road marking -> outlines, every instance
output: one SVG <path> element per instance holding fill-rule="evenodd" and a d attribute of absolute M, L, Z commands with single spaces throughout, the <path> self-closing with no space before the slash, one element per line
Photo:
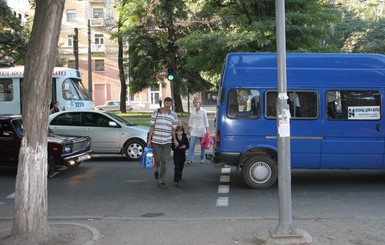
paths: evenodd
<path fill-rule="evenodd" d="M 220 180 L 219 181 L 220 183 L 218 187 L 218 194 L 223 195 L 223 194 L 227 194 L 228 195 L 230 190 L 230 186 L 227 184 L 220 184 L 223 183 L 228 183 L 230 182 L 230 178 L 231 168 L 229 167 L 222 167 L 221 170 Z M 227 196 L 219 196 L 217 197 L 216 206 L 219 207 L 227 207 L 229 204 L 229 197 Z"/>
<path fill-rule="evenodd" d="M 225 194 L 229 193 L 229 186 L 227 185 L 219 185 L 218 190 L 218 194 Z"/>
<path fill-rule="evenodd" d="M 227 167 L 223 167 L 221 170 L 221 174 L 230 174 L 231 170 L 231 168 Z"/>
<path fill-rule="evenodd" d="M 217 199 L 216 206 L 221 207 L 228 206 L 229 202 L 229 198 L 227 197 L 218 197 Z"/>
<path fill-rule="evenodd" d="M 220 182 L 223 182 L 221 183 L 226 182 L 230 182 L 230 176 L 228 175 L 221 175 L 220 178 Z"/>
<path fill-rule="evenodd" d="M 15 195 L 15 193 L 13 193 L 9 195 L 5 198 L 10 199 L 14 199 Z"/>

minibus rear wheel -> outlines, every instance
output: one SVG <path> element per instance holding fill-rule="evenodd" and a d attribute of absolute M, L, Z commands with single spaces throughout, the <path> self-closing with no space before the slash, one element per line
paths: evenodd
<path fill-rule="evenodd" d="M 267 155 L 251 155 L 245 162 L 243 166 L 242 173 L 243 178 L 247 185 L 252 188 L 258 189 L 267 188 L 271 186 L 276 182 L 278 173 L 277 172 L 277 164 L 274 159 Z"/>

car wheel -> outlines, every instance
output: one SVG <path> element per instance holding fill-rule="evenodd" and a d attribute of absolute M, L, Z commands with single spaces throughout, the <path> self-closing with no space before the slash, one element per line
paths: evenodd
<path fill-rule="evenodd" d="M 243 167 L 242 172 L 243 178 L 247 185 L 252 188 L 258 189 L 267 188 L 271 186 L 276 182 L 278 174 L 276 161 L 268 155 L 254 155 L 247 159 Z"/>
<path fill-rule="evenodd" d="M 139 160 L 139 159 L 143 153 L 145 147 L 145 143 L 143 140 L 139 139 L 132 139 L 128 141 L 127 141 L 124 147 L 124 155 L 130 160 Z"/>

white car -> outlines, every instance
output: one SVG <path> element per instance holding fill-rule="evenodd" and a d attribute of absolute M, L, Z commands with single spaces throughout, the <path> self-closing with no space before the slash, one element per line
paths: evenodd
<path fill-rule="evenodd" d="M 95 110 L 107 111 L 111 112 L 112 111 L 120 111 L 120 101 L 116 100 L 112 100 L 108 101 L 105 101 L 107 102 L 103 105 L 95 106 Z M 126 111 L 131 111 L 133 108 L 127 101 L 126 104 Z"/>
<path fill-rule="evenodd" d="M 62 111 L 49 115 L 49 126 L 50 132 L 60 135 L 66 135 L 87 136 L 91 137 L 91 148 L 94 153 L 101 154 L 105 153 L 110 154 L 120 153 L 127 157 L 130 160 L 139 160 L 146 145 L 147 135 L 149 128 L 144 126 L 139 126 L 128 121 L 123 118 L 107 112 L 91 110 L 84 110 L 82 111 Z"/>

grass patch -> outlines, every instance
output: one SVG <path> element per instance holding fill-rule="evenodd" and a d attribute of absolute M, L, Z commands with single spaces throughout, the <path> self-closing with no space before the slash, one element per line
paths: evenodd
<path fill-rule="evenodd" d="M 128 118 L 134 117 L 135 118 L 150 118 L 151 114 L 151 112 L 134 112 L 122 113 L 118 112 L 120 113 L 116 113 L 116 115 L 121 117 Z"/>
<path fill-rule="evenodd" d="M 126 119 L 133 123 L 140 125 L 149 127 L 150 121 L 146 119 L 147 120 L 143 119 L 130 119 L 128 118 Z"/>
<path fill-rule="evenodd" d="M 152 112 L 131 112 L 123 113 L 117 112 L 119 113 L 114 113 L 118 116 L 126 118 L 148 118 L 148 120 L 151 116 Z M 181 113 L 178 112 L 177 115 L 179 117 L 189 117 L 190 115 L 190 114 L 185 112 Z"/>

